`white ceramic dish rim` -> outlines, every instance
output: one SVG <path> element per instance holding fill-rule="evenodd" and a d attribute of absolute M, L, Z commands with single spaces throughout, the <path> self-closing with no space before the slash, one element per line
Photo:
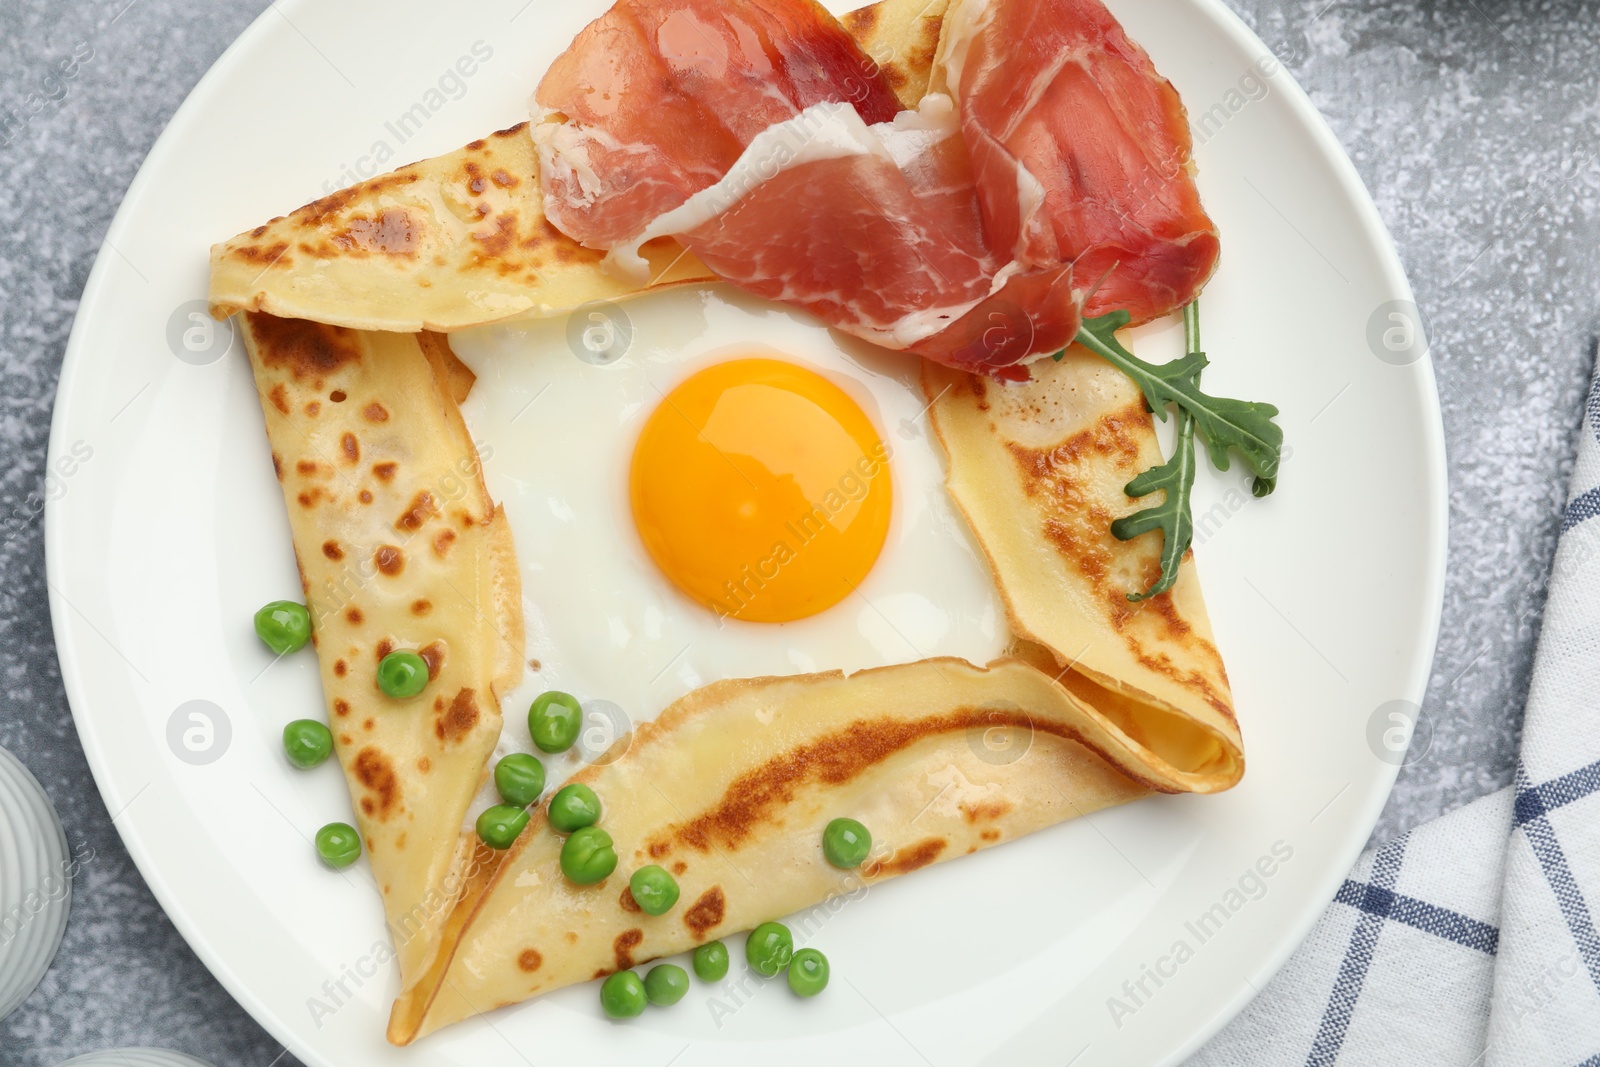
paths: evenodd
<path fill-rule="evenodd" d="M 68 447 L 61 410 L 87 360 L 81 342 L 116 254 L 114 248 L 149 187 L 163 157 L 178 142 L 214 83 L 225 78 L 253 47 L 273 9 L 267 9 L 230 45 L 180 106 L 136 175 L 107 233 L 86 284 L 61 370 L 49 446 L 50 463 Z M 1429 543 L 1428 572 L 1421 579 L 1431 622 L 1418 638 L 1405 697 L 1421 704 L 1437 640 L 1443 597 L 1447 542 L 1448 496 L 1442 422 L 1431 359 L 1425 355 L 1417 369 L 1423 380 L 1418 415 L 1429 427 L 1426 454 L 1417 458 L 1427 477 L 1431 498 L 1427 510 Z M 294 1037 L 294 1030 L 276 1017 L 200 933 L 151 856 L 136 820 L 118 824 L 119 833 L 145 880 L 180 933 L 229 993 L 299 1058 L 318 1063 L 322 1057 Z M 1303 90 L 1284 71 L 1279 75 L 1288 107 L 1321 149 L 1321 163 L 1337 181 L 1361 220 L 1364 237 L 1384 261 L 1383 285 L 1396 300 L 1412 301 L 1412 294 L 1392 241 L 1352 163 Z M 1274 976 L 1308 934 L 1369 837 L 1400 767 L 1396 763 L 1378 774 L 1386 787 L 1365 797 L 1365 809 L 1346 822 L 1342 867 L 1331 875 L 1283 935 L 1262 974 Z M 77 711 L 87 700 L 72 618 L 52 604 L 52 620 L 63 683 L 92 772 L 107 804 L 125 804 L 131 799 L 113 793 L 111 761 Z M 1264 56 L 1272 53 L 1222 0 L 1189 0 L 1245 54 Z M 60 505 L 52 499 L 45 508 L 46 575 L 53 588 L 61 584 L 66 547 Z M 1249 1002 L 1238 998 L 1219 1008 L 1206 1024 L 1192 1033 L 1168 1062 L 1179 1062 L 1198 1049 Z M 284 0 L 289 9 L 305 6 L 310 0 Z"/>
<path fill-rule="evenodd" d="M 73 873 L 64 826 L 51 800 L 32 772 L 10 751 L 0 747 L 0 857 L 14 862 L 17 878 L 10 884 L 0 883 L 0 925 L 21 917 L 22 929 L 0 945 L 0 1020 L 10 1016 L 42 981 L 61 944 L 71 912 Z M 26 902 L 42 889 L 45 901 L 36 908 Z"/>

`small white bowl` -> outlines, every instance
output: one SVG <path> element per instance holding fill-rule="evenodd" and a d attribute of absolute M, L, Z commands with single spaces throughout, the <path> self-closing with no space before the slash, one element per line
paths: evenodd
<path fill-rule="evenodd" d="M 70 905 L 72 873 L 65 834 L 57 814 L 38 781 L 14 756 L 0 747 L 0 1019 L 12 1013 L 39 983 L 56 953 L 65 929 Z"/>
<path fill-rule="evenodd" d="M 183 1054 L 167 1050 L 141 1047 L 91 1052 L 65 1062 L 58 1067 L 213 1067 L 209 1063 Z"/>

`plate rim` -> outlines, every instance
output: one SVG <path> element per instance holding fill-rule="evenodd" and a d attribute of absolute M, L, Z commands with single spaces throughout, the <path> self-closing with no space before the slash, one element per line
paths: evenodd
<path fill-rule="evenodd" d="M 46 458 L 47 470 L 66 450 L 66 413 L 87 359 L 84 337 L 106 286 L 116 244 L 159 169 L 213 88 L 255 49 L 277 7 L 306 8 L 313 0 L 282 0 L 266 8 L 233 40 L 195 84 L 156 139 L 130 183 L 105 234 L 80 297 L 58 375 Z M 1194 8 L 1245 54 L 1274 60 L 1280 67 L 1273 77 L 1296 121 L 1316 143 L 1321 167 L 1335 180 L 1360 219 L 1362 238 L 1383 264 L 1382 286 L 1393 299 L 1416 302 L 1397 249 L 1353 161 L 1287 66 L 1223 0 L 1171 0 Z M 1442 413 L 1431 351 L 1416 363 L 1418 414 L 1426 424 L 1425 453 L 1417 457 L 1429 499 L 1423 508 L 1428 546 L 1426 573 L 1419 576 L 1427 623 L 1415 636 L 1409 683 L 1403 695 L 1421 706 L 1431 674 L 1440 629 L 1448 561 L 1448 470 Z M 118 793 L 109 755 L 100 746 L 83 708 L 88 702 L 74 622 L 50 594 L 58 590 L 68 567 L 61 498 L 46 501 L 44 519 L 46 596 L 61 680 L 78 737 L 108 815 L 115 800 L 125 807 L 129 800 Z M 136 819 L 112 824 L 162 910 L 206 968 L 265 1031 L 304 1063 L 332 1064 L 279 1019 L 202 934 L 153 859 Z M 1365 800 L 1365 809 L 1347 822 L 1344 838 L 1333 851 L 1344 857 L 1317 892 L 1308 894 L 1298 921 L 1286 925 L 1259 973 L 1263 989 L 1305 941 L 1364 848 L 1393 789 L 1401 765 L 1387 763 L 1377 776 L 1386 786 Z M 1223 1003 L 1161 1062 L 1176 1065 L 1196 1053 L 1260 994 L 1254 993 Z"/>
<path fill-rule="evenodd" d="M 1364 237 L 1379 254 L 1385 268 L 1384 284 L 1393 299 L 1417 304 L 1399 253 L 1370 193 L 1345 148 L 1287 66 L 1223 0 L 1187 0 L 1210 15 L 1217 26 L 1243 51 L 1260 57 L 1271 56 L 1281 67 L 1275 76 L 1295 117 L 1316 141 L 1324 162 L 1359 215 Z M 1431 546 L 1424 603 L 1433 605 L 1424 633 L 1419 634 L 1409 690 L 1403 695 L 1421 708 L 1432 671 L 1441 626 L 1449 548 L 1449 484 L 1446 443 L 1436 375 L 1431 350 L 1416 363 L 1421 382 L 1417 393 L 1427 425 L 1427 453 L 1422 459 L 1431 506 L 1426 508 Z M 1306 909 L 1299 922 L 1290 924 L 1262 969 L 1260 989 L 1224 1005 L 1164 1062 L 1177 1065 L 1195 1054 L 1258 997 L 1305 941 L 1331 905 L 1345 875 L 1336 869 L 1317 896 L 1321 906 Z M 1366 810 L 1347 825 L 1344 871 L 1354 868 L 1391 796 L 1402 764 L 1385 764 L 1386 789 L 1366 801 Z"/>

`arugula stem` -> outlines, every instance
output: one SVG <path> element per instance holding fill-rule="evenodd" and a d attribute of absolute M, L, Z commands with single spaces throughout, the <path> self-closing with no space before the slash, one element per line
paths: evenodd
<path fill-rule="evenodd" d="M 1204 358 L 1204 353 L 1201 345 L 1199 319 L 1199 301 L 1197 297 L 1183 308 L 1186 354 L 1190 356 Z M 1194 447 L 1194 421 L 1185 408 L 1178 406 L 1176 412 L 1177 443 L 1175 447 L 1181 449 L 1187 449 L 1192 455 Z M 1198 386 L 1201 373 L 1198 369 L 1191 380 Z"/>
<path fill-rule="evenodd" d="M 1188 467 L 1194 467 L 1195 443 L 1195 421 L 1185 408 L 1177 406 L 1175 417 L 1176 436 L 1175 451 L 1186 454 Z M 1186 355 L 1204 358 L 1200 337 L 1199 312 L 1199 296 L 1185 306 L 1182 313 L 1184 326 Z M 1191 380 L 1198 386 L 1201 374 L 1198 369 Z M 1189 504 L 1186 498 L 1185 507 Z"/>

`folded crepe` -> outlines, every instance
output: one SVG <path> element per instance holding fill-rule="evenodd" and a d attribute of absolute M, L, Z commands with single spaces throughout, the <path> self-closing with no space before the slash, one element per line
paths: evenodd
<path fill-rule="evenodd" d="M 1159 596 L 1133 603 L 1128 595 L 1150 588 L 1161 574 L 1160 539 L 1144 536 L 1121 542 L 1110 533 L 1112 522 L 1147 505 L 1127 498 L 1124 487 L 1134 476 L 1163 461 L 1141 390 L 1128 377 L 1082 347 L 1073 346 L 1059 361 L 1037 361 L 1031 382 L 1006 385 L 925 362 L 922 378 L 930 420 L 947 456 L 946 486 L 987 557 L 1019 651 L 1062 682 L 1145 750 L 1145 774 L 1165 788 L 1207 793 L 1233 786 L 1243 773 L 1243 754 L 1225 668 L 1214 642 L 1191 551 L 1185 553 L 1174 588 Z"/>
<path fill-rule="evenodd" d="M 318 633 L 330 717 L 399 950 L 403 983 L 388 1035 L 402 1045 L 447 1023 L 777 918 L 865 884 L 983 848 L 1149 792 L 1217 792 L 1238 782 L 1244 758 L 1225 672 L 1213 642 L 1191 555 L 1171 592 L 1136 605 L 1126 599 L 1159 573 L 1159 540 L 1111 538 L 1110 522 L 1138 508 L 1122 487 L 1160 457 L 1150 416 L 1129 380 L 1082 350 L 1034 365 L 1035 382 L 1003 386 L 929 364 L 923 375 L 931 425 L 948 458 L 948 487 L 991 565 L 1016 641 L 1012 655 L 985 668 L 946 658 L 861 672 L 719 682 L 686 696 L 579 777 L 599 792 L 621 864 L 601 886 L 570 886 L 558 869 L 559 842 L 539 813 L 509 852 L 493 853 L 460 827 L 499 730 L 498 699 L 521 670 L 516 564 L 505 521 L 484 493 L 474 450 L 456 407 L 472 379 L 432 329 L 448 331 L 711 278 L 709 271 L 669 240 L 647 247 L 653 286 L 633 289 L 601 271 L 598 258 L 545 223 L 531 140 L 520 126 L 327 197 L 212 249 L 211 303 L 218 315 L 246 309 L 245 329 Z M 942 1 L 888 0 L 843 18 L 909 106 L 922 96 L 938 39 Z M 385 639 L 395 647 L 448 647 L 426 698 L 398 708 L 374 688 L 371 671 Z M 879 849 L 859 872 L 838 872 L 821 860 L 820 827 L 846 813 L 870 825 Z M 627 874 L 650 861 L 669 866 L 684 889 L 679 906 L 660 918 L 630 908 Z M 347 566 L 323 551 L 332 542 L 349 558 L 375 559 L 387 544 L 405 553 L 406 571 L 345 588 Z M 478 714 L 459 734 L 449 711 L 469 691 Z M 375 474 L 375 451 L 398 465 L 391 483 Z M 359 416 L 374 397 L 388 420 L 377 426 Z M 454 552 L 438 556 L 431 536 L 454 533 Z M 345 436 L 355 436 L 358 459 L 344 460 Z"/>
<path fill-rule="evenodd" d="M 838 672 L 717 682 L 689 694 L 574 778 L 595 790 L 620 862 L 615 874 L 594 886 L 576 887 L 559 872 L 560 837 L 538 816 L 466 911 L 430 973 L 402 993 L 391 1017 L 389 1038 L 400 1044 L 471 1015 L 696 946 L 922 867 L 1010 840 L 1068 818 L 1134 799 L 1148 791 L 1117 769 L 1138 759 L 1093 710 L 1032 666 L 1007 658 L 982 669 L 957 659 L 932 659 L 843 675 Z M 873 836 L 873 854 L 856 870 L 835 869 L 822 855 L 822 832 L 831 819 L 848 816 L 864 822 Z M 682 890 L 677 906 L 659 917 L 642 913 L 628 889 L 628 873 L 649 863 L 669 868 Z"/>
<path fill-rule="evenodd" d="M 478 453 L 456 406 L 473 380 L 440 335 L 364 332 L 251 312 L 241 321 L 309 609 L 335 752 L 345 773 L 373 874 L 380 888 L 403 979 L 425 967 L 466 878 L 477 837 L 461 832 L 468 808 L 500 733 L 499 697 L 521 679 L 524 646 L 517 565 L 508 522 L 483 487 Z M 399 702 L 378 690 L 378 661 L 393 649 L 415 649 L 429 665 L 430 682 L 421 697 Z"/>

